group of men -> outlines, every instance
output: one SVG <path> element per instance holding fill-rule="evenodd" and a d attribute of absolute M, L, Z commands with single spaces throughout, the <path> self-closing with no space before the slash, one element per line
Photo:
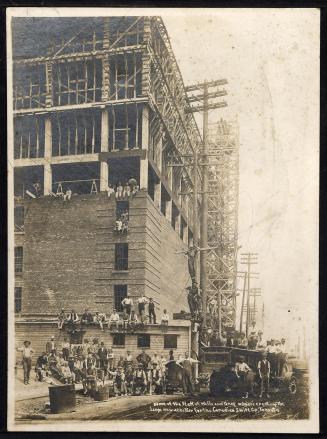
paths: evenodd
<path fill-rule="evenodd" d="M 269 391 L 271 375 L 271 368 L 270 361 L 268 360 L 266 352 L 262 352 L 261 356 L 253 371 L 249 366 L 242 355 L 238 357 L 236 363 L 229 363 L 218 371 L 217 369 L 213 371 L 210 379 L 211 381 L 210 387 L 213 394 L 221 394 L 219 389 L 221 384 L 223 384 L 225 392 L 235 391 L 243 398 L 248 398 L 250 392 L 254 397 L 256 393 L 254 390 L 254 385 L 256 381 L 256 375 L 258 374 L 260 385 L 260 391 L 259 395 L 260 399 L 265 393 L 267 398 L 270 397 Z"/>
<path fill-rule="evenodd" d="M 157 324 L 157 319 L 155 309 L 155 304 L 152 298 L 149 299 L 142 294 L 137 300 L 138 315 L 134 309 L 134 300 L 128 295 L 122 300 L 121 304 L 124 311 L 120 313 L 114 308 L 109 317 L 104 313 L 97 312 L 93 315 L 87 308 L 81 316 L 79 316 L 74 309 L 70 313 L 66 313 L 64 309 L 61 309 L 57 321 L 58 329 L 63 329 L 64 325 L 73 330 L 78 326 L 83 327 L 84 325 L 95 324 L 99 325 L 103 332 L 106 324 L 109 331 L 110 330 L 120 330 L 131 331 L 138 329 L 147 324 Z M 170 317 L 165 308 L 161 317 L 161 326 L 163 330 L 168 326 Z"/>
<path fill-rule="evenodd" d="M 131 179 L 123 185 L 120 181 L 116 186 L 109 183 L 106 189 L 109 198 L 112 196 L 116 198 L 118 200 L 122 200 L 134 195 L 139 191 L 139 187 L 135 179 Z"/>
<path fill-rule="evenodd" d="M 123 235 L 125 234 L 126 235 L 128 231 L 129 217 L 128 211 L 126 208 L 122 214 L 118 217 L 115 223 L 115 232 L 118 234 Z"/>
<path fill-rule="evenodd" d="M 220 337 L 217 331 L 215 331 L 211 334 L 205 333 L 202 339 L 202 344 L 207 347 L 223 346 L 244 349 L 261 351 L 266 353 L 270 364 L 272 376 L 282 376 L 287 369 L 287 352 L 288 350 L 285 337 L 280 340 L 274 340 L 276 339 L 266 340 L 263 337 L 263 331 L 259 330 L 260 331 L 251 330 L 248 338 L 244 333 L 237 334 L 232 332 L 228 333 L 223 331 Z"/>
<path fill-rule="evenodd" d="M 192 379 L 192 364 L 198 360 L 191 359 L 187 352 L 184 359 L 181 355 L 175 360 L 173 351 L 169 351 L 169 357 L 155 353 L 149 356 L 144 349 L 134 358 L 131 352 L 127 351 L 125 356 L 121 355 L 117 358 L 111 348 L 107 348 L 102 340 L 100 344 L 96 337 L 91 344 L 87 338 L 81 345 L 71 345 L 66 336 L 61 343 L 56 342 L 54 335 L 46 344 L 46 350 L 36 359 L 35 368 L 35 380 L 44 381 L 50 384 L 54 384 L 53 378 L 62 383 L 83 383 L 84 394 L 91 394 L 101 384 L 107 384 L 111 385 L 116 396 L 127 395 L 163 394 L 166 390 L 167 369 L 166 367 L 169 362 L 176 361 L 184 370 L 183 388 L 185 392 L 192 392 L 193 388 Z M 33 352 L 30 341 L 25 341 L 23 348 L 17 348 L 22 354 L 24 373 L 24 384 L 29 384 Z"/>

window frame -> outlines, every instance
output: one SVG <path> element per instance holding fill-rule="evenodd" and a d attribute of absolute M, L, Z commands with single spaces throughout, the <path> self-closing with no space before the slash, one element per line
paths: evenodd
<path fill-rule="evenodd" d="M 21 286 L 15 286 L 14 289 L 14 305 L 15 313 L 17 314 L 21 313 L 22 307 L 22 299 L 23 287 Z M 19 289 L 19 293 L 18 295 L 16 294 L 18 291 Z M 17 303 L 19 303 L 19 305 L 17 308 Z"/>
<path fill-rule="evenodd" d="M 112 334 L 112 347 L 117 348 L 125 348 L 126 343 L 126 339 L 125 334 L 122 333 Z M 115 342 L 115 338 L 117 337 L 121 337 L 123 340 L 123 344 L 116 344 Z"/>
<path fill-rule="evenodd" d="M 14 270 L 15 274 L 22 274 L 23 272 L 23 258 L 24 260 L 23 251 L 23 246 L 15 246 L 14 251 Z M 21 250 L 21 255 L 15 254 L 19 251 L 17 250 Z"/>
<path fill-rule="evenodd" d="M 137 348 L 144 349 L 150 349 L 151 347 L 151 335 L 149 334 L 138 334 L 137 337 Z M 141 345 L 140 342 L 141 339 L 147 339 L 148 341 L 148 345 Z"/>
<path fill-rule="evenodd" d="M 164 349 L 177 349 L 178 343 L 178 335 L 176 334 L 164 334 Z M 166 339 L 170 337 L 175 337 L 175 342 L 176 342 L 174 346 L 172 345 L 166 346 L 167 342 L 166 344 Z"/>
<path fill-rule="evenodd" d="M 114 285 L 114 306 L 118 313 L 119 312 L 123 312 L 123 307 L 121 303 L 122 300 L 126 297 L 127 297 L 128 289 L 128 285 L 126 284 L 118 284 Z M 124 297 L 121 295 L 121 299 L 119 303 L 119 305 L 117 308 L 118 298 L 118 294 L 121 294 L 123 293 L 117 289 L 119 289 L 119 287 L 126 287 L 126 289 Z"/>
<path fill-rule="evenodd" d="M 115 246 L 115 271 L 128 271 L 129 261 L 128 243 L 116 243 Z M 123 257 L 122 257 L 121 253 L 119 256 L 119 248 L 123 249 L 127 249 L 127 256 Z"/>

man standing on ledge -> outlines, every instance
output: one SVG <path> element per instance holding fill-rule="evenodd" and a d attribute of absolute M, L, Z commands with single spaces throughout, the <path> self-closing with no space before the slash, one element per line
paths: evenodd
<path fill-rule="evenodd" d="M 34 350 L 30 347 L 31 343 L 31 342 L 26 340 L 25 342 L 24 340 L 24 346 L 20 348 L 17 348 L 17 352 L 18 351 L 22 352 L 22 361 L 24 373 L 24 385 L 29 384 L 30 373 L 32 364 L 32 356 L 34 352 Z"/>

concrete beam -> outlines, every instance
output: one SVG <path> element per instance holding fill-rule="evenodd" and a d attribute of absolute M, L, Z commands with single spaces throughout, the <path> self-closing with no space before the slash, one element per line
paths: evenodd
<path fill-rule="evenodd" d="M 49 163 L 53 165 L 58 164 L 81 163 L 90 162 L 94 162 L 99 160 L 99 156 L 98 152 L 93 154 L 68 155 L 66 156 L 53 156 L 41 158 L 35 158 L 31 159 L 27 158 L 23 159 L 18 159 L 14 160 L 14 168 L 18 167 L 35 166 L 40 165 L 42 166 Z"/>

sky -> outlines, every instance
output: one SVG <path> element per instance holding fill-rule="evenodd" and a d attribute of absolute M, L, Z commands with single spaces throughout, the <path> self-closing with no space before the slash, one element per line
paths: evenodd
<path fill-rule="evenodd" d="M 186 85 L 205 80 L 227 79 L 227 108 L 211 111 L 208 122 L 214 122 L 220 117 L 239 120 L 240 138 L 239 243 L 242 247 L 240 252 L 258 252 L 259 264 L 252 269 L 260 272 L 260 278 L 252 284 L 262 289 L 265 306 L 265 320 L 264 329 L 267 336 L 286 336 L 297 341 L 297 333 L 317 319 L 318 208 L 319 92 L 319 14 L 317 10 L 295 9 L 237 9 L 217 9 L 208 15 L 204 9 L 200 15 L 163 16 L 173 49 Z M 240 289 L 243 283 L 240 279 Z"/>

